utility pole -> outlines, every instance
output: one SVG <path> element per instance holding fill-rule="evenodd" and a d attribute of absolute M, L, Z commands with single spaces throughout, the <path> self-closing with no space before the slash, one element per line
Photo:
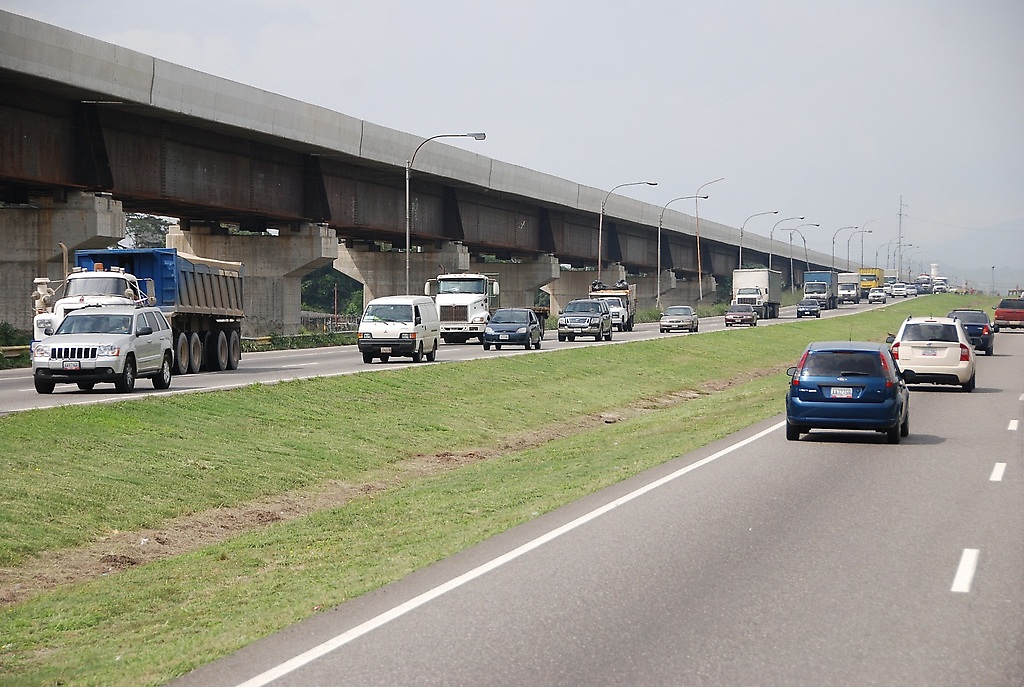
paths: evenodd
<path fill-rule="evenodd" d="M 902 263 L 902 212 L 904 205 L 901 194 L 900 199 L 899 219 L 898 230 L 898 237 L 897 250 L 898 258 L 895 265 L 897 273 L 897 281 L 902 281 L 901 273 Z"/>

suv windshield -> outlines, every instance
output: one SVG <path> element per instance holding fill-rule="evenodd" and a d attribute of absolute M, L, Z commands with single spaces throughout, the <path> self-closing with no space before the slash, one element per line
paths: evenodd
<path fill-rule="evenodd" d="M 811 376 L 823 376 L 827 377 L 844 376 L 882 376 L 883 372 L 878 352 L 856 351 L 815 351 L 808 355 L 802 369 L 803 374 Z"/>
<path fill-rule="evenodd" d="M 601 311 L 600 305 L 596 302 L 592 301 L 575 301 L 568 304 L 564 312 L 569 313 L 600 313 Z"/>
<path fill-rule="evenodd" d="M 112 315 L 90 314 L 88 315 L 69 315 L 61 323 L 54 334 L 80 334 L 87 333 L 110 334 L 127 334 L 131 332 L 132 315 Z"/>

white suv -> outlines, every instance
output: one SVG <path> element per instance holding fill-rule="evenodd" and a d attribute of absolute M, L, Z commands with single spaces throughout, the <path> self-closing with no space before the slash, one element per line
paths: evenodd
<path fill-rule="evenodd" d="M 132 392 L 138 377 L 150 377 L 158 390 L 170 387 L 173 356 L 171 327 L 159 308 L 124 306 L 88 306 L 69 313 L 54 332 L 47 331 L 47 338 L 32 346 L 32 365 L 35 388 L 40 395 L 52 393 L 57 383 L 76 383 L 81 390 L 91 390 L 96 382 L 112 382 L 119 392 Z"/>
<path fill-rule="evenodd" d="M 972 391 L 976 384 L 976 361 L 974 348 L 960 321 L 949 317 L 908 317 L 902 324 L 895 337 L 888 337 L 893 356 L 903 373 L 905 381 L 909 384 L 925 383 L 959 385 L 966 392 Z"/>

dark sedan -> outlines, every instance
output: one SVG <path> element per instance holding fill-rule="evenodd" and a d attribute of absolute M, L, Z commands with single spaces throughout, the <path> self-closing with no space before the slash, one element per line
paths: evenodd
<path fill-rule="evenodd" d="M 821 307 L 819 302 L 817 299 L 809 298 L 800 301 L 797 305 L 796 314 L 797 318 L 801 318 L 805 316 L 821 318 Z"/>
<path fill-rule="evenodd" d="M 959 320 L 976 350 L 983 350 L 988 357 L 994 354 L 994 346 L 995 330 L 994 326 L 990 321 L 986 312 L 978 309 L 957 309 L 948 313 L 947 317 L 955 318 Z"/>
<path fill-rule="evenodd" d="M 734 304 L 730 305 L 724 316 L 725 322 L 725 326 L 728 327 L 739 324 L 751 326 L 756 326 L 758 318 L 757 313 L 750 304 Z"/>
<path fill-rule="evenodd" d="M 493 344 L 495 350 L 500 350 L 503 345 L 520 345 L 526 348 L 540 349 L 543 336 L 543 327 L 537 315 L 533 310 L 525 308 L 503 308 L 495 311 L 485 329 L 483 339 L 483 350 L 489 350 Z"/>

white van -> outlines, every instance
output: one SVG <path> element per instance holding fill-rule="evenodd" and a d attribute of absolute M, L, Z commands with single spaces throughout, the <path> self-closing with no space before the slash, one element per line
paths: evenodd
<path fill-rule="evenodd" d="M 434 300 L 425 296 L 399 295 L 373 299 L 366 307 L 359 324 L 357 336 L 359 350 L 362 354 L 364 363 L 371 363 L 375 357 L 386 363 L 391 356 L 411 357 L 414 362 L 420 362 L 425 357 L 427 361 L 434 361 L 440 338 L 440 324 Z"/>

